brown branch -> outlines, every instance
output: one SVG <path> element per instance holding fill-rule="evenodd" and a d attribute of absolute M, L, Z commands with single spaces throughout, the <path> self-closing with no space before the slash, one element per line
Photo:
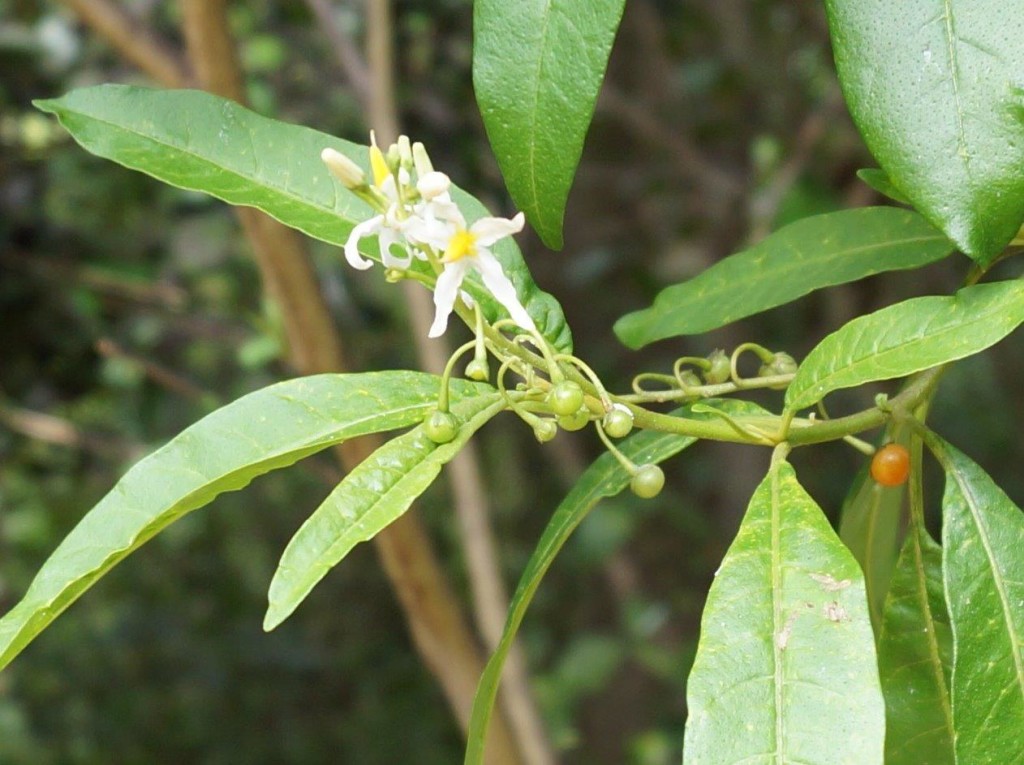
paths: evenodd
<path fill-rule="evenodd" d="M 0 422 L 10 430 L 41 442 L 93 452 L 103 457 L 121 460 L 141 455 L 143 448 L 139 445 L 82 430 L 73 422 L 51 414 L 0 404 Z"/>
<path fill-rule="evenodd" d="M 327 39 L 331 49 L 341 69 L 364 111 L 369 112 L 370 92 L 369 72 L 365 63 L 359 54 L 357 44 L 350 34 L 337 23 L 330 0 L 306 0 L 307 5 L 315 17 L 320 28 Z"/>
<path fill-rule="evenodd" d="M 642 138 L 667 150 L 681 176 L 686 177 L 726 198 L 731 198 L 742 192 L 744 184 L 740 178 L 728 170 L 715 164 L 683 134 L 660 121 L 644 106 L 635 102 L 609 83 L 605 82 L 598 103 L 598 108 L 619 120 Z"/>
<path fill-rule="evenodd" d="M 460 607 L 421 523 L 409 512 L 373 538 L 383 565 L 404 609 L 416 645 L 429 669 L 436 675 L 463 728 L 467 723 L 482 663 Z M 340 342 L 317 285 L 309 259 L 294 232 L 252 209 L 242 208 L 237 211 L 252 244 L 268 291 L 281 307 L 293 363 L 300 372 L 341 371 L 345 366 Z M 225 97 L 242 100 L 242 77 L 226 22 L 223 0 L 182 0 L 185 29 L 191 57 L 204 85 Z M 338 448 L 343 466 L 349 471 L 380 446 L 377 437 L 347 441 Z M 507 731 L 499 724 L 493 728 L 491 740 L 497 752 L 513 751 Z M 514 758 L 494 758 L 495 763 L 514 763 Z"/>
<path fill-rule="evenodd" d="M 87 26 L 103 38 L 127 60 L 131 62 L 157 82 L 166 87 L 175 88 L 188 87 L 192 81 L 187 68 L 177 55 L 171 52 L 170 48 L 137 20 L 110 0 L 63 0 L 64 4 L 73 10 Z"/>
<path fill-rule="evenodd" d="M 465 553 L 477 626 L 491 652 L 502 636 L 510 600 L 502 580 L 497 548 L 489 515 L 489 506 L 475 445 L 470 442 L 448 465 L 455 514 L 460 526 L 462 546 Z M 523 761 L 528 765 L 553 765 L 555 758 L 530 688 L 525 658 L 517 642 L 507 656 L 503 675 L 505 680 L 500 695 L 502 715 L 496 715 L 488 734 L 485 759 L 488 763 Z M 390 143 L 398 138 L 399 124 L 394 87 L 394 66 L 392 0 L 367 0 L 367 59 L 371 82 L 367 112 L 382 144 Z M 409 309 L 411 328 L 420 362 L 425 370 L 441 374 L 451 349 L 446 340 L 428 340 L 427 333 L 432 320 L 433 306 L 429 294 L 419 285 L 407 280 L 403 286 Z M 515 734 L 515 744 L 508 740 L 503 717 L 507 717 L 510 733 Z M 517 748 L 521 758 L 514 757 Z"/>

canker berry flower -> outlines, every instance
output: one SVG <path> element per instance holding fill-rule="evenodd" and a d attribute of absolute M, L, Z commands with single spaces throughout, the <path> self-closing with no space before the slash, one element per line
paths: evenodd
<path fill-rule="evenodd" d="M 374 180 L 374 185 L 386 201 L 387 206 L 384 212 L 358 224 L 353 228 L 344 247 L 345 258 L 352 267 L 362 270 L 370 268 L 374 262 L 362 257 L 358 250 L 359 241 L 365 237 L 378 235 L 382 264 L 388 268 L 408 269 L 412 259 L 412 253 L 407 250 L 405 257 L 396 256 L 391 249 L 393 244 L 403 244 L 402 228 L 404 224 L 403 207 L 398 186 L 408 186 L 410 182 L 407 171 L 400 169 L 398 179 L 393 175 L 374 139 L 369 151 Z M 320 155 L 333 174 L 350 188 L 357 189 L 362 182 L 361 170 L 345 156 L 331 149 L 325 149 Z"/>
<path fill-rule="evenodd" d="M 471 269 L 479 273 L 485 286 L 521 328 L 536 332 L 535 324 L 519 300 L 513 285 L 503 271 L 500 263 L 489 248 L 498 241 L 522 230 L 525 216 L 521 212 L 512 219 L 484 217 L 467 227 L 464 216 L 455 204 L 445 199 L 426 203 L 420 215 L 410 219 L 405 227 L 405 235 L 410 241 L 428 246 L 442 253 L 443 272 L 439 276 L 434 289 L 435 318 L 428 335 L 436 338 L 444 333 L 462 283 Z"/>

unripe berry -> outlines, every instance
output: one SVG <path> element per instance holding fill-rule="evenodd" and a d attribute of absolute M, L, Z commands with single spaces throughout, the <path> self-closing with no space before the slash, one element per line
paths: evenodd
<path fill-rule="evenodd" d="M 686 388 L 691 388 L 700 387 L 702 384 L 700 379 L 695 372 L 689 370 L 679 373 L 679 382 Z"/>
<path fill-rule="evenodd" d="M 614 438 L 622 438 L 629 434 L 633 426 L 633 415 L 628 409 L 621 405 L 617 405 L 605 414 L 602 424 L 605 431 L 608 435 Z"/>
<path fill-rule="evenodd" d="M 707 357 L 710 367 L 703 372 L 704 379 L 707 384 L 719 384 L 727 382 L 731 379 L 731 362 L 729 356 L 725 354 L 722 350 L 715 350 Z"/>
<path fill-rule="evenodd" d="M 760 368 L 758 374 L 759 377 L 770 377 L 797 373 L 798 365 L 790 354 L 783 352 L 774 353 L 772 360 L 763 364 Z M 787 382 L 769 386 L 774 389 L 781 390 L 787 388 Z"/>
<path fill-rule="evenodd" d="M 661 491 L 665 482 L 665 476 L 660 467 L 654 464 L 648 463 L 638 467 L 637 471 L 631 480 L 630 487 L 634 494 L 644 499 L 656 497 Z"/>
<path fill-rule="evenodd" d="M 582 390 L 576 382 L 568 380 L 562 380 L 553 386 L 549 392 L 547 398 L 548 405 L 555 414 L 563 416 L 573 415 L 582 407 L 584 400 L 584 395 Z"/>
<path fill-rule="evenodd" d="M 442 444 L 451 442 L 458 435 L 459 425 L 457 418 L 449 412 L 445 412 L 434 410 L 423 422 L 424 431 L 428 438 L 435 443 Z"/>
<path fill-rule="evenodd" d="M 556 423 L 550 419 L 539 419 L 534 425 L 534 435 L 538 442 L 543 443 L 550 441 L 557 435 L 558 427 Z"/>
<path fill-rule="evenodd" d="M 588 409 L 581 407 L 572 414 L 557 417 L 557 420 L 560 427 L 567 431 L 579 431 L 586 427 L 590 421 L 590 413 Z"/>

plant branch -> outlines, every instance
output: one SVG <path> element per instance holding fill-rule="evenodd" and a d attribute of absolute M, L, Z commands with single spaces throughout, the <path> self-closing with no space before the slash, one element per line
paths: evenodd
<path fill-rule="evenodd" d="M 373 538 L 383 565 L 408 619 L 413 640 L 428 668 L 435 674 L 458 717 L 466 720 L 482 665 L 459 605 L 428 538 L 416 515 L 408 512 Z M 311 264 L 297 234 L 249 207 L 236 209 L 250 241 L 266 287 L 280 307 L 288 338 L 291 362 L 299 372 L 342 371 L 345 367 L 342 347 L 318 287 Z M 242 76 L 226 21 L 224 0 L 182 0 L 186 36 L 196 68 L 210 85 L 224 88 L 218 94 L 242 101 Z M 378 437 L 349 440 L 338 448 L 344 469 L 350 470 L 380 446 Z"/>
<path fill-rule="evenodd" d="M 460 527 L 462 546 L 468 568 L 476 625 L 490 652 L 497 646 L 502 635 L 509 606 L 509 598 L 502 578 L 496 541 L 490 519 L 490 507 L 475 444 L 471 441 L 449 462 L 448 471 L 455 514 Z M 518 643 L 511 650 L 506 663 L 501 702 L 510 730 L 489 728 L 486 762 L 518 762 L 517 749 L 525 765 L 553 765 L 555 760 L 530 689 L 526 662 Z M 368 0 L 366 45 L 370 85 L 367 112 L 380 144 L 386 145 L 396 140 L 400 131 L 394 88 L 393 12 L 390 0 Z M 406 280 L 401 283 L 408 307 L 412 334 L 421 366 L 424 370 L 439 373 L 445 368 L 450 346 L 445 338 L 430 340 L 427 336 L 434 312 L 430 292 L 414 281 Z"/>
<path fill-rule="evenodd" d="M 64 4 L 74 11 L 80 19 L 124 57 L 161 85 L 172 88 L 189 87 L 192 83 L 192 78 L 184 62 L 162 41 L 127 12 L 109 0 L 63 0 Z"/>

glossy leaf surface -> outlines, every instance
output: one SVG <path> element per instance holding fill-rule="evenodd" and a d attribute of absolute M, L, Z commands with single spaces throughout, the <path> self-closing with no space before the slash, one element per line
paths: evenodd
<path fill-rule="evenodd" d="M 946 597 L 953 636 L 952 704 L 956 735 L 956 758 L 959 763 L 1024 762 L 1024 633 L 1024 514 L 978 465 L 956 449 L 935 437 L 927 440 L 946 471 L 946 485 L 943 500 L 942 562 Z"/>
<path fill-rule="evenodd" d="M 799 220 L 776 231 L 751 248 L 728 257 L 688 281 L 667 287 L 658 295 L 652 307 L 624 316 L 614 325 L 617 336 L 633 349 L 662 338 L 703 332 L 792 301 L 818 289 L 854 281 L 882 272 L 916 268 L 940 259 L 951 253 L 954 246 L 944 235 L 912 211 L 888 207 L 873 207 L 823 214 Z"/>
<path fill-rule="evenodd" d="M 988 262 L 1004 248 L 1024 221 L 1024 122 L 1020 119 L 1024 104 L 1024 40 L 1017 6 L 998 0 L 960 0 L 893 2 L 886 0 L 826 0 L 838 76 L 848 105 L 866 144 L 901 194 L 977 261 Z"/>
<path fill-rule="evenodd" d="M 888 176 L 883 170 L 875 168 L 866 168 L 857 171 L 857 176 L 868 186 L 878 192 L 901 204 L 905 204 L 909 205 L 910 203 L 892 183 Z"/>
<path fill-rule="evenodd" d="M 942 550 L 923 528 L 915 527 L 907 535 L 893 574 L 879 641 L 879 670 L 886 701 L 886 765 L 954 765 L 953 732 L 949 684 L 952 661 L 952 642 L 942 580 Z"/>
<path fill-rule="evenodd" d="M 183 90 L 167 91 L 120 85 L 103 85 L 74 91 L 62 98 L 35 102 L 39 109 L 54 114 L 77 142 L 90 152 L 179 187 L 203 192 L 232 204 L 256 207 L 287 225 L 328 243 L 343 245 L 354 225 L 372 216 L 373 210 L 331 177 L 319 157 L 323 148 L 332 147 L 368 169 L 368 149 L 311 129 L 265 118 L 235 103 L 204 92 Z M 513 239 L 505 238 L 493 248 L 525 307 L 546 337 L 562 350 L 571 350 L 572 338 L 557 300 L 537 288 Z M 479 278 L 472 273 L 470 290 L 492 319 L 506 314 L 482 287 Z M 470 222 L 488 213 L 478 201 L 456 189 L 452 193 Z M 365 255 L 379 260 L 375 244 Z"/>
<path fill-rule="evenodd" d="M 905 486 L 884 487 L 875 482 L 869 474 L 870 459 L 867 459 L 858 474 L 843 505 L 840 517 L 839 536 L 855 556 L 864 573 L 867 596 L 872 622 L 876 630 L 881 627 L 883 609 L 890 580 L 900 549 L 901 529 L 903 525 L 903 501 L 905 494 Z M 899 443 L 905 446 L 909 445 L 909 432 L 902 429 L 891 437 L 887 435 L 885 442 Z"/>
<path fill-rule="evenodd" d="M 833 391 L 874 381 L 901 377 L 976 353 L 996 343 L 1015 329 L 1024 319 L 1024 282 L 1014 280 L 966 287 L 953 296 L 914 298 L 855 319 L 827 337 L 807 355 L 786 392 L 786 407 L 797 410 L 811 406 Z"/>
<path fill-rule="evenodd" d="M 440 446 L 427 437 L 422 426 L 389 441 L 351 471 L 300 528 L 287 546 L 271 583 L 268 596 L 269 605 L 263 627 L 269 631 L 285 620 L 306 597 L 316 584 L 358 544 L 371 539 L 380 531 L 403 514 L 438 475 L 443 465 L 452 459 L 478 429 L 503 408 L 504 402 L 498 393 L 492 393 L 465 401 L 450 409 L 462 424 L 455 438 Z"/>
<path fill-rule="evenodd" d="M 475 0 L 474 11 L 473 79 L 475 92 L 487 132 L 511 195 L 548 247 L 559 250 L 562 245 L 562 224 L 568 194 L 577 168 L 625 0 Z"/>
<path fill-rule="evenodd" d="M 830 527 L 820 509 L 798 483 L 789 463 L 778 461 L 755 492 L 739 530 L 712 584 L 702 619 L 700 641 L 687 688 L 688 717 L 684 747 L 684 765 L 751 763 L 813 763 L 817 765 L 860 765 L 881 763 L 884 740 L 884 711 L 862 574 L 855 560 Z"/>
<path fill-rule="evenodd" d="M 483 744 L 496 697 L 504 663 L 525 614 L 545 574 L 572 533 L 601 499 L 617 495 L 630 485 L 631 476 L 610 453 L 605 453 L 591 464 L 553 514 L 520 579 L 511 601 L 508 618 L 501 638 L 480 679 L 471 716 L 465 761 L 466 765 L 479 765 L 483 760 Z M 641 431 L 617 444 L 622 452 L 637 464 L 660 462 L 678 453 L 695 442 L 693 438 L 652 431 Z M 714 402 L 718 408 L 731 414 L 767 414 L 763 409 L 749 402 L 723 400 Z M 702 418 L 713 415 L 694 414 L 685 408 L 676 413 L 684 416 Z"/>
<path fill-rule="evenodd" d="M 330 446 L 359 435 L 404 427 L 420 422 L 436 403 L 440 379 L 428 374 L 398 371 L 350 375 L 328 374 L 286 381 L 252 393 L 208 415 L 130 469 L 111 491 L 73 529 L 41 568 L 23 599 L 0 620 L 0 667 L 6 665 L 43 629 L 107 571 L 171 523 L 212 501 L 218 494 L 243 488 L 258 475 L 286 466 Z M 492 389 L 487 386 L 452 380 L 456 397 L 477 396 Z"/>

